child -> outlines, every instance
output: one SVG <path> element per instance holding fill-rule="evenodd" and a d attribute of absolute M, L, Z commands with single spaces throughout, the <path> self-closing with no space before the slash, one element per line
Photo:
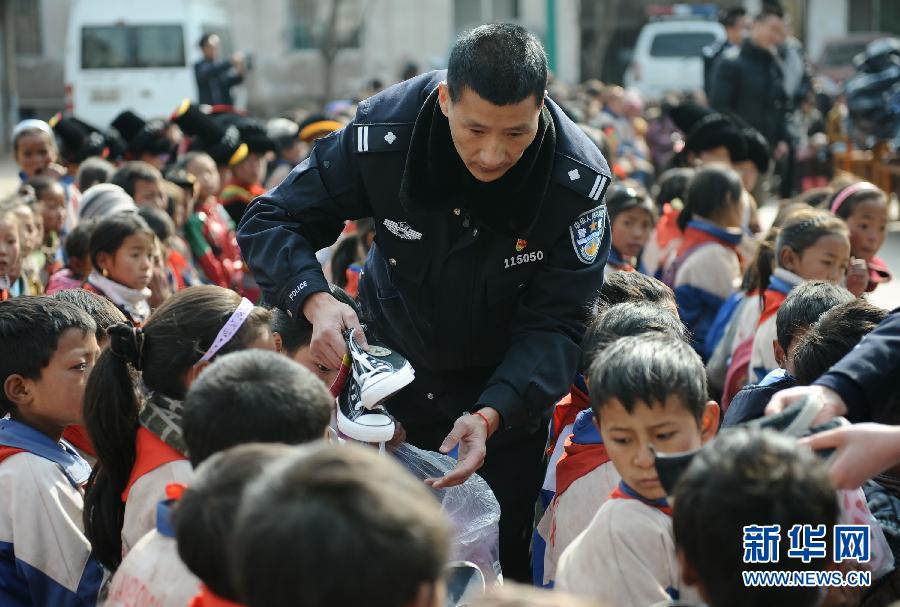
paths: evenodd
<path fill-rule="evenodd" d="M 0 379 L 4 383 L 0 398 L 0 419 L 0 560 L 0 604 L 22 606 L 66 605 L 75 606 L 95 605 L 103 577 L 102 567 L 92 556 L 91 547 L 82 530 L 83 484 L 89 479 L 90 467 L 61 436 L 68 425 L 82 423 L 82 399 L 87 378 L 99 353 L 95 337 L 95 324 L 88 315 L 69 304 L 49 297 L 24 297 L 0 303 Z"/>
<path fill-rule="evenodd" d="M 153 256 L 157 248 L 155 234 L 139 216 L 133 213 L 119 213 L 99 222 L 91 232 L 90 251 L 93 270 L 82 287 L 109 298 L 136 327 L 144 323 L 150 314 L 150 298 L 153 294 L 148 287 L 153 274 Z"/>
<path fill-rule="evenodd" d="M 162 176 L 159 170 L 154 166 L 146 162 L 138 161 L 132 161 L 124 164 L 110 177 L 110 182 L 122 188 L 134 201 L 137 206 L 151 206 L 166 211 L 168 204 L 168 200 L 163 191 Z"/>
<path fill-rule="evenodd" d="M 20 258 L 21 250 L 19 221 L 12 207 L 0 204 L 0 301 L 4 301 L 21 293 L 22 287 L 18 284 L 21 262 Z"/>
<path fill-rule="evenodd" d="M 821 604 L 822 590 L 817 587 L 789 586 L 746 586 L 740 572 L 747 570 L 825 570 L 834 564 L 821 558 L 813 558 L 808 564 L 797 558 L 784 558 L 786 532 L 795 524 L 825 525 L 829 532 L 838 521 L 839 509 L 837 495 L 829 480 L 825 466 L 813 453 L 793 440 L 770 431 L 735 429 L 723 433 L 697 454 L 680 480 L 675 491 L 673 523 L 675 540 L 685 583 L 695 585 L 703 601 L 711 607 L 814 607 Z M 746 564 L 743 558 L 745 554 L 744 531 L 748 525 L 780 525 L 782 557 L 773 564 Z"/>
<path fill-rule="evenodd" d="M 612 242 L 605 271 L 606 275 L 616 270 L 646 272 L 639 259 L 642 251 L 649 239 L 656 220 L 655 209 L 652 201 L 644 192 L 631 187 L 614 186 L 606 197 L 606 204 L 612 231 Z"/>
<path fill-rule="evenodd" d="M 170 216 L 158 208 L 145 206 L 140 209 L 138 213 L 155 234 L 158 250 L 158 255 L 154 262 L 153 283 L 156 289 L 151 286 L 151 290 L 160 291 L 165 291 L 165 295 L 161 297 L 159 291 L 153 294 L 159 298 L 159 303 L 165 299 L 174 292 L 185 288 L 192 279 L 193 270 L 185 259 L 175 249 L 170 246 L 175 236 L 175 225 Z"/>
<path fill-rule="evenodd" d="M 591 307 L 595 314 L 602 309 L 619 303 L 644 301 L 661 305 L 670 311 L 677 317 L 677 304 L 672 290 L 663 283 L 655 278 L 639 273 L 612 273 L 605 277 L 597 299 L 593 303 Z"/>
<path fill-rule="evenodd" d="M 351 445 L 335 446 L 320 443 L 303 447 L 294 454 L 267 468 L 247 489 L 237 515 L 232 545 L 232 570 L 241 601 L 248 607 L 289 607 L 301 603 L 306 607 L 326 607 L 336 605 L 365 605 L 373 607 L 436 607 L 443 604 L 442 572 L 448 556 L 448 523 L 430 491 L 398 464 L 370 449 Z M 335 571 L 353 571 L 352 582 Z"/>
<path fill-rule="evenodd" d="M 789 388 L 797 385 L 794 369 L 794 355 L 797 345 L 810 326 L 817 321 L 822 314 L 840 304 L 855 300 L 854 296 L 844 288 L 828 282 L 820 281 L 808 281 L 792 290 L 776 313 L 776 322 L 777 339 L 773 344 L 775 356 L 780 368 L 768 375 L 759 384 L 747 386 L 736 394 L 725 411 L 722 427 L 728 427 L 762 417 L 766 406 L 773 395 L 780 390 Z"/>
<path fill-rule="evenodd" d="M 65 240 L 65 255 L 68 260 L 66 266 L 52 275 L 48 282 L 46 292 L 49 295 L 68 289 L 80 288 L 90 274 L 91 270 L 90 239 L 97 222 L 92 221 L 81 221 L 68 235 Z"/>
<path fill-rule="evenodd" d="M 586 528 L 597 511 L 621 479 L 606 454 L 606 449 L 595 425 L 588 397 L 590 386 L 580 374 L 573 385 L 569 396 L 558 403 L 553 418 L 568 402 L 577 413 L 570 425 L 566 426 L 555 442 L 555 448 L 550 460 L 544 487 L 552 488 L 552 498 L 536 530 L 541 540 L 546 543 L 541 572 L 536 568 L 536 584 L 544 586 L 552 584 L 560 555 L 576 536 Z M 646 302 L 627 302 L 609 307 L 600 312 L 588 328 L 582 342 L 581 374 L 585 372 L 610 344 L 619 338 L 631 335 L 661 334 L 684 340 L 686 336 L 683 326 L 677 317 L 662 305 Z"/>
<path fill-rule="evenodd" d="M 846 222 L 850 231 L 851 255 L 865 261 L 868 269 L 868 285 L 865 290 L 871 293 L 879 284 L 890 281 L 891 274 L 884 261 L 876 255 L 884 242 L 888 217 L 887 198 L 884 192 L 869 182 L 858 182 L 839 190 L 830 201 L 831 212 Z"/>
<path fill-rule="evenodd" d="M 42 272 L 46 264 L 46 257 L 41 249 L 41 234 L 40 221 L 27 203 L 20 199 L 14 199 L 12 203 L 13 211 L 17 217 L 20 230 L 20 243 L 21 277 L 25 286 L 23 294 L 32 295 L 39 295 L 44 293 L 44 282 L 42 278 Z"/>
<path fill-rule="evenodd" d="M 648 274 L 658 278 L 662 276 L 663 266 L 677 248 L 681 240 L 681 233 L 677 225 L 677 217 L 683 207 L 683 202 L 686 197 L 687 187 L 695 172 L 692 168 L 675 168 L 667 171 L 660 176 L 655 187 L 656 192 L 655 197 L 657 212 L 660 217 L 642 255 L 642 260 Z"/>
<path fill-rule="evenodd" d="M 243 487 L 262 470 L 239 465 L 240 459 L 224 458 L 239 467 L 224 474 L 222 468 L 210 461 L 215 476 L 204 479 L 205 460 L 222 461 L 221 453 L 234 446 L 252 442 L 300 444 L 324 437 L 330 419 L 333 401 L 327 391 L 315 377 L 296 363 L 274 353 L 245 351 L 219 357 L 192 385 L 184 401 L 183 436 L 192 464 L 200 474 L 184 497 L 178 501 L 169 520 L 172 504 L 162 503 L 158 509 L 156 530 L 145 535 L 122 562 L 111 584 L 109 605 L 128 604 L 125 600 L 135 587 L 141 588 L 148 604 L 184 607 L 201 586 L 179 560 L 172 532 L 178 530 L 183 539 L 180 549 L 185 563 L 205 582 L 204 597 L 210 593 L 232 601 L 236 600 L 228 569 L 226 549 Z M 285 453 L 279 449 L 266 450 L 261 446 L 251 446 L 249 452 Z"/>
<path fill-rule="evenodd" d="M 668 599 L 692 600 L 696 592 L 681 581 L 672 534 L 671 509 L 665 501 L 666 494 L 658 479 L 654 464 L 654 452 L 676 453 L 697 449 L 715 435 L 719 420 L 719 409 L 715 402 L 707 400 L 707 389 L 703 364 L 699 356 L 684 342 L 673 337 L 641 335 L 621 338 L 604 351 L 590 367 L 591 403 L 607 453 L 623 480 L 600 509 L 590 524 L 562 554 L 557 576 L 558 586 L 563 590 L 604 600 L 621 607 L 642 607 Z"/>
<path fill-rule="evenodd" d="M 268 312 L 243 300 L 234 292 L 214 286 L 200 286 L 186 289 L 175 294 L 150 317 L 142 330 L 122 324 L 110 328 L 110 346 L 101 356 L 89 382 L 85 397 L 85 424 L 98 457 L 94 481 L 86 495 L 86 531 L 98 558 L 110 569 L 116 569 L 123 555 L 154 525 L 155 508 L 169 482 L 188 482 L 191 469 L 185 455 L 187 450 L 181 435 L 181 400 L 200 371 L 218 354 L 254 347 L 273 348 Z M 138 398 L 135 382 L 140 379 L 143 397 Z"/>
<path fill-rule="evenodd" d="M 268 138 L 264 124 L 255 119 L 235 116 L 222 117 L 221 121 L 230 121 L 237 126 L 242 140 L 248 147 L 248 154 L 245 158 L 231 167 L 231 178 L 224 186 L 220 197 L 221 203 L 233 221 L 234 225 L 238 225 L 248 205 L 257 197 L 267 192 L 262 183 L 266 173 L 266 155 L 276 149 L 276 144 Z"/>
<path fill-rule="evenodd" d="M 790 215 L 785 221 L 778 234 L 775 245 L 775 269 L 769 277 L 766 268 L 759 268 L 763 293 L 763 305 L 753 342 L 748 376 L 757 383 L 778 366 L 773 345 L 776 338 L 776 313 L 790 291 L 805 280 L 822 280 L 839 284 L 845 275 L 850 258 L 849 232 L 845 223 L 828 212 L 821 210 L 800 210 Z"/>
<path fill-rule="evenodd" d="M 692 334 L 694 346 L 698 353 L 704 354 L 707 333 L 721 305 L 737 288 L 742 273 L 737 248 L 742 238 L 742 184 L 736 172 L 722 165 L 709 165 L 698 171 L 689 184 L 685 206 L 678 217 L 678 225 L 684 235 L 673 260 L 666 269 L 663 281 L 674 289 L 680 317 Z"/>
<path fill-rule="evenodd" d="M 114 214 L 124 211 L 131 211 L 136 212 L 137 208 L 132 198 L 119 186 L 109 183 L 103 183 L 91 187 L 83 194 L 78 218 L 79 222 L 104 219 Z"/>
<path fill-rule="evenodd" d="M 65 193 L 64 189 L 58 181 L 45 176 L 38 176 L 28 182 L 34 189 L 37 204 L 43 223 L 44 239 L 41 244 L 47 248 L 57 260 L 62 261 L 61 238 L 66 226 L 67 216 Z"/>
<path fill-rule="evenodd" d="M 88 158 L 80 164 L 76 177 L 76 184 L 80 192 L 85 192 L 89 188 L 97 184 L 109 182 L 115 170 L 115 166 L 107 160 L 97 156 Z"/>

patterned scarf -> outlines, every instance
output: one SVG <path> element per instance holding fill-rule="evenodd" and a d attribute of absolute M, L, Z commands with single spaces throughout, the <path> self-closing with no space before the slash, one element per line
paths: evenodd
<path fill-rule="evenodd" d="M 150 392 L 147 397 L 138 417 L 140 425 L 155 435 L 168 445 L 182 454 L 187 454 L 187 448 L 182 436 L 181 423 L 183 408 L 182 401 L 169 398 L 157 392 Z"/>

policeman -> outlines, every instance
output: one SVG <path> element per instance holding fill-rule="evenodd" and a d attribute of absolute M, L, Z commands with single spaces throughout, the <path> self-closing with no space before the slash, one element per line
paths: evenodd
<path fill-rule="evenodd" d="M 447 71 L 427 73 L 391 87 L 359 104 L 356 117 L 346 128 L 317 141 L 310 158 L 297 166 L 280 186 L 253 201 L 237 231 L 240 248 L 269 301 L 295 315 L 302 314 L 314 325 L 310 353 L 319 364 L 337 369 L 346 350 L 340 331 L 360 326 L 354 311 L 333 298 L 314 252 L 334 243 L 346 220 L 373 216 L 377 234 L 361 277 L 360 300 L 371 331 L 410 360 L 417 379 L 386 404 L 414 445 L 446 453 L 459 444 L 458 465 L 442 478 L 430 481 L 436 489 L 461 483 L 480 467 L 502 508 L 500 551 L 505 576 L 529 580 L 527 551 L 534 504 L 539 488 L 548 409 L 566 392 L 576 371 L 587 306 L 600 288 L 609 247 L 609 229 L 603 197 L 610 180 L 609 167 L 597 148 L 546 94 L 547 61 L 540 43 L 519 25 L 483 25 L 460 38 L 452 50 Z"/>

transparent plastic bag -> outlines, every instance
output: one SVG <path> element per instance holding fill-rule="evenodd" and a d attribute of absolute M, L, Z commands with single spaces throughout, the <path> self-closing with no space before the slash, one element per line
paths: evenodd
<path fill-rule="evenodd" d="M 488 484 L 476 473 L 462 484 L 454 487 L 433 490 L 455 530 L 452 547 L 451 559 L 475 563 L 482 571 L 488 585 L 502 582 L 502 573 L 499 561 L 499 530 L 500 506 Z M 441 477 L 456 465 L 456 459 L 438 453 L 419 449 L 403 442 L 392 454 L 413 474 L 420 479 Z"/>

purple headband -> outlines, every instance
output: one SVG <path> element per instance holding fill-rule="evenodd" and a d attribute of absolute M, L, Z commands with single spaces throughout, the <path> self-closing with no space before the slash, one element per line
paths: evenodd
<path fill-rule="evenodd" d="M 860 192 L 867 191 L 881 191 L 878 187 L 869 182 L 861 181 L 848 186 L 838 193 L 831 206 L 831 210 L 832 214 L 837 214 L 837 212 L 844 202 L 850 197 Z"/>
<path fill-rule="evenodd" d="M 240 329 L 253 310 L 255 305 L 247 298 L 242 298 L 241 302 L 220 330 L 209 348 L 200 359 L 197 364 L 211 360 L 219 350 L 229 342 Z"/>

